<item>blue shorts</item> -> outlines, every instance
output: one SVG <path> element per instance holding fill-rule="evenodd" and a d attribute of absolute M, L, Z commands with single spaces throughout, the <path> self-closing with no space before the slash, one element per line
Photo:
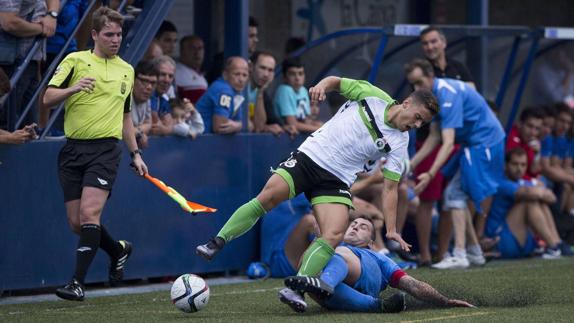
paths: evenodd
<path fill-rule="evenodd" d="M 275 251 L 271 257 L 271 263 L 269 264 L 271 271 L 271 277 L 276 278 L 284 278 L 289 276 L 293 276 L 297 274 L 297 271 L 293 268 L 289 262 L 287 257 L 286 257 L 284 249 Z"/>
<path fill-rule="evenodd" d="M 485 199 L 496 193 L 498 186 L 498 179 L 502 177 L 504 173 L 504 139 L 501 142 L 491 147 L 466 147 L 462 148 L 458 160 L 458 168 L 445 190 L 444 196 L 446 209 L 461 208 L 466 208 L 468 199 L 471 199 L 475 205 L 477 212 L 481 212 L 480 203 Z M 452 173 L 453 165 L 449 163 L 447 166 L 449 173 Z"/>
<path fill-rule="evenodd" d="M 528 232 L 525 244 L 524 246 L 521 246 L 515 237 L 512 232 L 505 223 L 503 228 L 499 234 L 500 239 L 498 245 L 498 249 L 500 252 L 502 258 L 523 258 L 529 256 L 533 251 L 536 247 L 536 243 L 531 233 Z"/>

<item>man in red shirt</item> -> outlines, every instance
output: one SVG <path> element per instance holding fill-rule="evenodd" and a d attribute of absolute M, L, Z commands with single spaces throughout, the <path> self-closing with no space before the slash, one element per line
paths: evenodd
<path fill-rule="evenodd" d="M 541 143 L 540 138 L 544 115 L 542 109 L 534 107 L 530 107 L 523 110 L 521 114 L 519 123 L 515 124 L 508 135 L 506 145 L 506 151 L 509 151 L 514 148 L 520 147 L 526 151 L 527 155 L 527 171 L 523 177 L 525 179 L 529 179 L 536 178 L 540 172 L 540 164 L 539 160 L 540 155 Z"/>

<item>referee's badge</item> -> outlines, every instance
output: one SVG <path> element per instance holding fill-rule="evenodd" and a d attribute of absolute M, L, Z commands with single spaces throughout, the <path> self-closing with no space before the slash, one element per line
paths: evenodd
<path fill-rule="evenodd" d="M 121 93 L 122 95 L 125 94 L 127 86 L 125 82 L 122 82 L 121 85 Z"/>

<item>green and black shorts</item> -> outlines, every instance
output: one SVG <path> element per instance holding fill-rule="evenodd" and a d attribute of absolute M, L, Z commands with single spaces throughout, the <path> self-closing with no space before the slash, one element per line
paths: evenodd
<path fill-rule="evenodd" d="M 272 171 L 280 176 L 288 183 L 290 191 L 289 196 L 290 199 L 303 192 L 312 205 L 318 204 L 333 203 L 343 204 L 353 208 L 352 197 L 349 187 L 337 177 L 321 167 L 305 154 L 297 150 L 287 159 L 279 164 L 278 168 Z"/>

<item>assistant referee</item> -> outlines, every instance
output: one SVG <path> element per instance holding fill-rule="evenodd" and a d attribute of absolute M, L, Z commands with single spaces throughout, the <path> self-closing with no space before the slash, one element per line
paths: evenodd
<path fill-rule="evenodd" d="M 95 45 L 93 50 L 71 53 L 60 63 L 48 85 L 43 101 L 46 106 L 54 106 L 65 100 L 65 117 L 64 128 L 67 142 L 59 154 L 58 163 L 60 184 L 63 190 L 68 222 L 73 232 L 80 236 L 76 254 L 76 263 L 75 272 L 70 282 L 64 287 L 57 289 L 56 294 L 63 299 L 80 301 L 84 299 L 84 279 L 99 246 L 109 254 L 111 262 L 109 278 L 112 285 L 122 280 L 124 264 L 130 255 L 132 248 L 130 243 L 123 240 L 115 241 L 100 223 L 101 212 L 110 194 L 120 161 L 121 151 L 119 140 L 123 139 L 129 149 L 135 169 L 141 175 L 147 174 L 147 167 L 141 157 L 141 151 L 138 149 L 131 117 L 131 93 L 134 81 L 134 69 L 117 55 L 122 39 L 122 30 L 123 18 L 119 13 L 106 7 L 101 7 L 93 13 L 91 35 Z"/>

